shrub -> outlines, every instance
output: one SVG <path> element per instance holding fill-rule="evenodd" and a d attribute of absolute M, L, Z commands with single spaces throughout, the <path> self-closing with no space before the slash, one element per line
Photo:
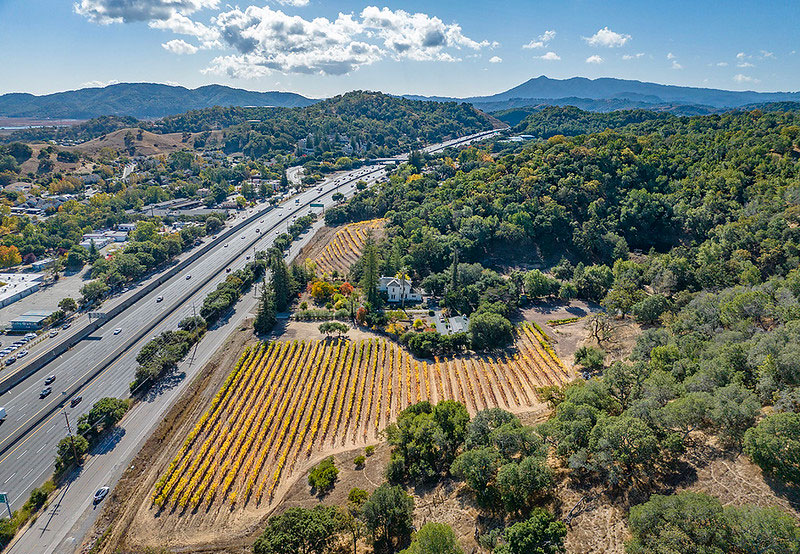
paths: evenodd
<path fill-rule="evenodd" d="M 354 458 L 354 465 L 358 468 L 363 468 L 365 464 L 366 460 L 365 456 L 361 455 L 358 456 Z"/>
<path fill-rule="evenodd" d="M 323 495 L 330 491 L 333 487 L 338 477 L 339 470 L 335 466 L 334 458 L 331 456 L 326 458 L 312 468 L 308 478 L 308 482 L 312 489 L 316 490 L 318 494 Z"/>

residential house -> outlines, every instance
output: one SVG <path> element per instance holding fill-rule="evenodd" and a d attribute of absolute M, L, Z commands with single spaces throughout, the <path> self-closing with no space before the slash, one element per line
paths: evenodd
<path fill-rule="evenodd" d="M 379 291 L 386 294 L 389 302 L 393 303 L 408 302 L 418 302 L 422 300 L 422 295 L 414 291 L 411 280 L 398 277 L 388 277 L 382 276 L 379 280 Z"/>

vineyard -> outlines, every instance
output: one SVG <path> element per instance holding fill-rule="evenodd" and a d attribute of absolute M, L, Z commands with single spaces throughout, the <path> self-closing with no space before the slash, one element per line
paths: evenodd
<path fill-rule="evenodd" d="M 314 260 L 317 266 L 318 273 L 322 275 L 329 275 L 336 271 L 340 274 L 347 274 L 350 267 L 360 258 L 365 241 L 370 233 L 376 238 L 378 233 L 383 229 L 385 219 L 375 219 L 366 221 L 349 224 L 338 230 L 330 241 Z"/>
<path fill-rule="evenodd" d="M 488 407 L 498 406 L 517 412 L 540 404 L 535 395 L 536 387 L 565 383 L 569 374 L 541 330 L 526 323 L 518 328 L 516 347 L 508 356 L 475 356 L 422 362 L 386 339 L 285 341 L 263 344 L 247 349 L 152 491 L 154 510 L 181 514 L 189 511 L 248 505 L 256 507 L 273 502 L 280 482 L 302 468 L 312 454 L 378 441 L 380 432 L 404 408 L 419 401 L 453 399 L 464 403 L 471 414 Z"/>

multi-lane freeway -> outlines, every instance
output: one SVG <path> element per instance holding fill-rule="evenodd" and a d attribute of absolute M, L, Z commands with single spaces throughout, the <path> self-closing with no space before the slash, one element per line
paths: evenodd
<path fill-rule="evenodd" d="M 256 250 L 264 250 L 298 217 L 320 208 L 310 208 L 310 203 L 334 206 L 332 196 L 337 192 L 350 196 L 355 190 L 355 182 L 362 180 L 372 183 L 384 177 L 384 168 L 378 164 L 332 176 L 316 187 L 291 198 L 275 208 L 258 216 L 243 228 L 211 249 L 200 258 L 49 364 L 1 396 L 0 401 L 8 413 L 7 421 L 0 427 L 0 445 L 5 445 L 0 456 L 0 491 L 7 492 L 13 508 L 19 507 L 33 488 L 45 480 L 52 471 L 55 445 L 66 433 L 66 415 L 74 429 L 75 421 L 98 399 L 107 396 L 126 397 L 137 365 L 135 359 L 141 348 L 152 336 L 169 329 L 175 329 L 179 321 L 199 308 L 203 299 L 227 275 L 226 268 L 237 269 L 245 265 Z M 93 488 L 113 484 L 149 433 L 200 367 L 255 305 L 255 300 L 251 294 L 238 304 L 232 317 L 217 329 L 210 330 L 201 342 L 191 364 L 187 361 L 181 364 L 183 378 L 151 394 L 125 417 L 116 436 L 111 437 L 67 489 L 61 491 L 57 502 L 12 547 L 12 552 L 72 552 L 74 542 L 68 535 L 75 524 L 82 533 L 91 521 L 90 494 Z M 431 152 L 485 138 L 487 132 L 427 148 Z M 56 375 L 50 395 L 40 399 L 45 377 Z M 313 233 L 309 233 L 291 249 L 293 255 Z M 79 396 L 83 400 L 72 408 L 70 400 Z"/>

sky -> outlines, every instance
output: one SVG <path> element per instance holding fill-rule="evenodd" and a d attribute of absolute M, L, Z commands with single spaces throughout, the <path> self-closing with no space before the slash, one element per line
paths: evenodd
<path fill-rule="evenodd" d="M 782 1 L 701 0 L 685 1 L 560 0 L 547 2 L 536 0 L 398 0 L 381 2 L 345 0 L 243 0 L 235 5 L 222 0 L 0 0 L 0 93 L 21 92 L 40 94 L 120 82 L 155 82 L 194 87 L 215 83 L 258 91 L 279 90 L 297 92 L 310 97 L 325 97 L 357 89 L 394 93 L 467 97 L 502 92 L 533 77 L 614 77 L 670 84 L 738 90 L 800 91 L 800 0 Z"/>

